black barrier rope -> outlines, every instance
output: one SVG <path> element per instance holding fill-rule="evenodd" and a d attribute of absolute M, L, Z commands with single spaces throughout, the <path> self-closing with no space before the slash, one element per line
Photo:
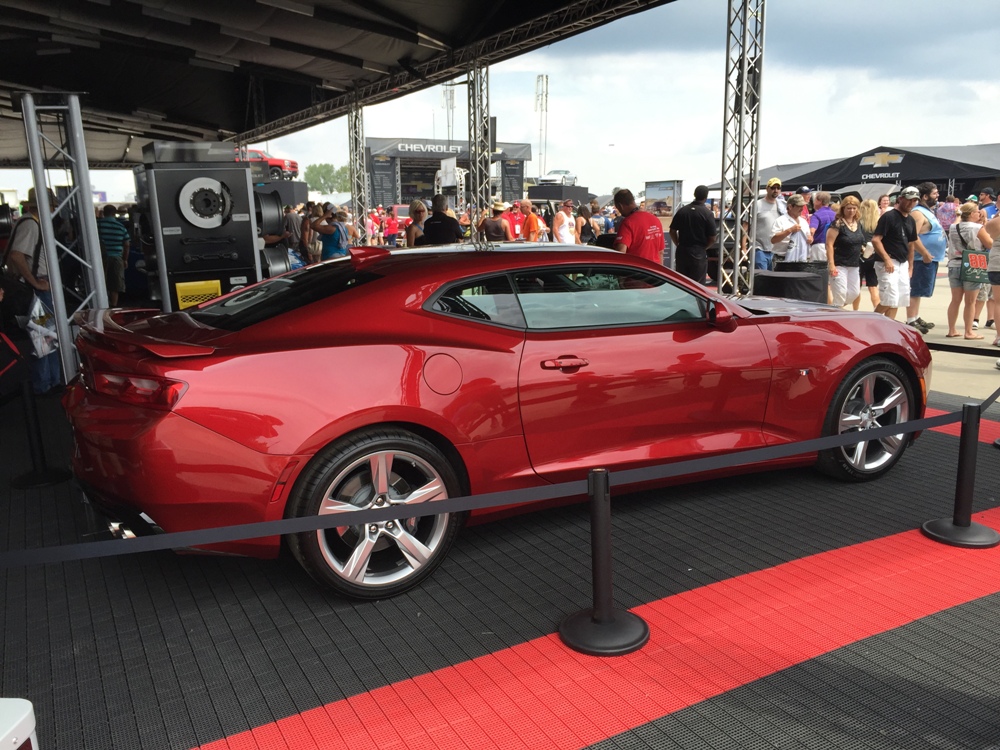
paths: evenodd
<path fill-rule="evenodd" d="M 941 342 L 926 341 L 927 346 L 930 350 L 961 354 L 969 354 L 979 356 L 997 357 L 998 353 L 995 348 L 991 349 Z"/>
<path fill-rule="evenodd" d="M 324 530 L 340 526 L 468 511 L 506 505 L 518 505 L 587 494 L 587 481 L 576 481 L 551 485 L 440 500 L 424 505 L 398 505 L 381 508 L 336 511 L 329 514 L 163 534 L 129 539 L 79 543 L 0 553 L 0 568 L 74 561 L 280 535 Z M 613 476 L 615 486 L 634 484 L 793 456 L 891 436 L 908 434 L 960 421 L 962 415 L 958 412 L 877 428 L 705 458 L 617 472 Z M 995 400 L 1000 394 L 999 388 L 989 400 Z"/>

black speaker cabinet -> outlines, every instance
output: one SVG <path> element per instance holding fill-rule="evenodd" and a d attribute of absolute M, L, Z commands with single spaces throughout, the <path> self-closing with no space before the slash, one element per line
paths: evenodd
<path fill-rule="evenodd" d="M 254 197 L 247 163 L 232 161 L 198 161 L 220 158 L 220 154 L 232 154 L 232 144 L 220 151 L 217 144 L 158 144 L 159 150 L 144 151 L 145 165 L 135 168 L 137 199 L 141 211 L 148 215 L 155 248 L 155 258 L 145 258 L 151 287 L 158 287 L 164 311 L 179 310 L 261 280 L 261 270 Z M 159 161 L 171 158 L 179 159 L 172 162 Z"/>

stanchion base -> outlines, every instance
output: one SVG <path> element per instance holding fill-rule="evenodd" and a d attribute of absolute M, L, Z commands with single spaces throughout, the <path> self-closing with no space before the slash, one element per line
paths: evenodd
<path fill-rule="evenodd" d="M 627 611 L 613 610 L 613 621 L 598 623 L 593 620 L 593 609 L 587 609 L 568 616 L 560 623 L 559 634 L 563 642 L 571 648 L 582 653 L 598 656 L 613 656 L 626 654 L 637 650 L 648 642 L 650 635 L 649 627 L 643 619 Z"/>
<path fill-rule="evenodd" d="M 1000 545 L 1000 533 L 989 527 L 974 522 L 968 527 L 954 525 L 952 517 L 925 522 L 920 529 L 926 536 L 932 539 L 949 545 L 970 548 L 990 548 Z"/>
<path fill-rule="evenodd" d="M 26 489 L 51 486 L 62 483 L 72 478 L 72 472 L 66 469 L 58 468 L 46 468 L 48 469 L 31 471 L 13 478 L 10 483 L 12 488 L 19 489 Z"/>

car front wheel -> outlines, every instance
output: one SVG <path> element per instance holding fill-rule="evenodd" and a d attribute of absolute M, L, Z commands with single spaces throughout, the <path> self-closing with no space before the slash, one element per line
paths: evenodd
<path fill-rule="evenodd" d="M 270 168 L 269 174 L 271 181 L 281 181 L 283 178 L 283 171 L 279 168 Z"/>
<path fill-rule="evenodd" d="M 407 518 L 406 510 L 462 493 L 459 479 L 445 456 L 428 441 L 405 431 L 381 430 L 366 432 L 338 442 L 319 453 L 295 485 L 285 517 L 299 517 L 340 513 L 345 524 L 334 528 L 288 536 L 288 545 L 294 557 L 315 580 L 351 597 L 365 599 L 386 598 L 403 592 L 419 584 L 442 562 L 464 522 L 464 514 L 442 514 Z M 391 520 L 358 524 L 350 522 L 352 511 L 397 506 L 401 517 Z"/>
<path fill-rule="evenodd" d="M 847 376 L 838 388 L 829 407 L 824 428 L 824 435 L 837 435 L 900 424 L 913 418 L 915 401 L 910 380 L 900 367 L 887 359 L 874 358 L 858 364 Z M 909 442 L 911 435 L 902 433 L 868 440 L 820 452 L 817 466 L 823 472 L 841 479 L 858 482 L 875 479 L 885 474 L 899 459 Z"/>

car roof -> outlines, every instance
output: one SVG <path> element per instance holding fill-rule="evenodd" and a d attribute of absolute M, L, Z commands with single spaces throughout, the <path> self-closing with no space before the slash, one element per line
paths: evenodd
<path fill-rule="evenodd" d="M 376 273 L 387 276 L 398 274 L 420 275 L 426 272 L 428 281 L 440 281 L 444 270 L 447 276 L 459 277 L 490 273 L 499 273 L 533 266 L 599 263 L 612 263 L 653 269 L 662 267 L 613 250 L 595 247 L 549 243 L 518 243 L 487 245 L 460 244 L 397 249 L 369 246 L 351 248 L 351 261 L 355 266 L 368 268 Z"/>

